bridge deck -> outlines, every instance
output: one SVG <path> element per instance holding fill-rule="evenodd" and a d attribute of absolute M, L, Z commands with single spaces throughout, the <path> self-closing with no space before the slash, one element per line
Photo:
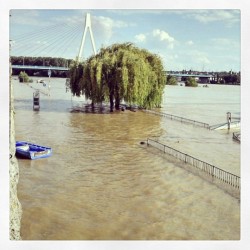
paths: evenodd
<path fill-rule="evenodd" d="M 212 75 L 198 74 L 188 74 L 174 73 L 167 73 L 167 75 L 170 75 L 178 77 L 195 77 L 206 78 L 210 78 L 215 76 Z"/>
<path fill-rule="evenodd" d="M 64 67 L 48 66 L 41 66 L 25 65 L 12 65 L 12 69 L 24 69 L 29 70 L 27 69 L 40 70 L 53 70 L 68 71 L 69 69 L 68 67 Z"/>

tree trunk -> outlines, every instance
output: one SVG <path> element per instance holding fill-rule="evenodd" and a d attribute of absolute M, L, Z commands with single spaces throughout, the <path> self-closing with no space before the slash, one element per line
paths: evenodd
<path fill-rule="evenodd" d="M 119 86 L 120 85 L 116 84 L 115 89 L 115 109 L 118 110 L 119 110 L 120 106 L 120 99 L 119 90 Z"/>
<path fill-rule="evenodd" d="M 111 89 L 109 97 L 110 99 L 110 112 L 113 112 L 114 103 L 113 98 L 114 100 L 114 91 L 112 90 Z"/>
<path fill-rule="evenodd" d="M 115 109 L 118 110 L 119 110 L 120 106 L 120 97 L 118 93 L 117 94 L 115 97 Z"/>
<path fill-rule="evenodd" d="M 92 100 L 91 107 L 92 112 L 94 112 L 95 106 L 94 107 L 94 102 Z"/>

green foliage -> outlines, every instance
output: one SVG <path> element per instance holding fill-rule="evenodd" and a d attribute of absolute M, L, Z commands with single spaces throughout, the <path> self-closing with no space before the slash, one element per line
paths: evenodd
<path fill-rule="evenodd" d="M 226 74 L 228 75 L 224 75 L 223 78 L 226 84 L 227 83 L 231 83 L 235 84 L 240 82 L 240 76 L 235 74 Z"/>
<path fill-rule="evenodd" d="M 28 74 L 22 71 L 21 71 L 18 77 L 19 78 L 19 82 L 29 82 L 29 78 Z"/>
<path fill-rule="evenodd" d="M 83 65 L 79 65 L 75 62 L 73 62 L 70 66 L 69 74 L 70 76 L 70 87 L 73 94 L 77 96 L 81 96 L 82 92 L 81 84 L 80 84 L 79 80 L 81 79 L 83 72 Z"/>
<path fill-rule="evenodd" d="M 61 58 L 45 57 L 35 57 L 17 56 L 13 56 L 12 55 L 11 60 L 12 65 L 25 65 L 44 66 L 50 66 L 65 67 L 70 64 L 72 60 L 70 59 Z"/>
<path fill-rule="evenodd" d="M 161 103 L 163 90 L 166 82 L 166 78 L 163 72 L 163 67 L 161 59 L 156 55 L 144 50 L 139 49 L 130 43 L 126 43 L 122 44 L 115 44 L 106 48 L 102 48 L 98 54 L 89 58 L 85 63 L 72 63 L 70 69 L 70 84 L 72 93 L 78 96 L 83 94 L 94 103 L 105 101 L 110 101 L 111 110 L 113 110 L 113 100 L 115 100 L 115 108 L 118 109 L 121 101 L 123 100 L 130 105 L 136 105 L 145 108 L 159 107 Z"/>
<path fill-rule="evenodd" d="M 166 84 L 169 85 L 177 85 L 177 81 L 176 77 L 169 75 L 167 76 L 167 80 Z"/>
<path fill-rule="evenodd" d="M 198 84 L 195 79 L 194 77 L 188 77 L 186 81 L 185 82 L 185 86 L 190 87 L 197 87 L 198 85 Z"/>

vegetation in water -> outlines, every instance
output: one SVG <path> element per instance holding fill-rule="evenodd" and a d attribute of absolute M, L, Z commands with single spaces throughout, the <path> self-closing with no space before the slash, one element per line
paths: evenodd
<path fill-rule="evenodd" d="M 169 75 L 167 76 L 167 80 L 166 84 L 169 85 L 178 85 L 176 77 Z"/>
<path fill-rule="evenodd" d="M 198 84 L 195 79 L 194 77 L 188 77 L 186 81 L 185 82 L 185 86 L 190 87 L 197 87 L 198 85 Z"/>
<path fill-rule="evenodd" d="M 28 74 L 22 71 L 21 71 L 18 77 L 19 78 L 19 82 L 26 82 L 24 83 L 29 82 L 29 78 Z"/>
<path fill-rule="evenodd" d="M 85 95 L 88 99 L 92 100 L 93 105 L 105 101 L 110 101 L 110 110 L 113 111 L 114 105 L 116 109 L 119 109 L 120 101 L 124 101 L 130 106 L 135 105 L 144 108 L 160 107 L 162 99 L 163 90 L 166 83 L 166 76 L 164 72 L 162 62 L 159 56 L 151 53 L 144 49 L 140 49 L 129 43 L 122 44 L 115 44 L 106 48 L 102 48 L 98 54 L 91 57 L 82 63 L 75 62 L 71 65 L 69 74 L 71 91 L 75 96 Z"/>

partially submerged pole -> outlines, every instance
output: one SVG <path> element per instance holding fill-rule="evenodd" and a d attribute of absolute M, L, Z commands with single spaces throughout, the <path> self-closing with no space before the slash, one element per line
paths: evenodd
<path fill-rule="evenodd" d="M 38 89 L 37 91 L 33 93 L 33 110 L 40 110 L 40 93 Z"/>
<path fill-rule="evenodd" d="M 227 117 L 228 129 L 230 129 L 231 119 L 231 112 L 227 112 Z"/>

